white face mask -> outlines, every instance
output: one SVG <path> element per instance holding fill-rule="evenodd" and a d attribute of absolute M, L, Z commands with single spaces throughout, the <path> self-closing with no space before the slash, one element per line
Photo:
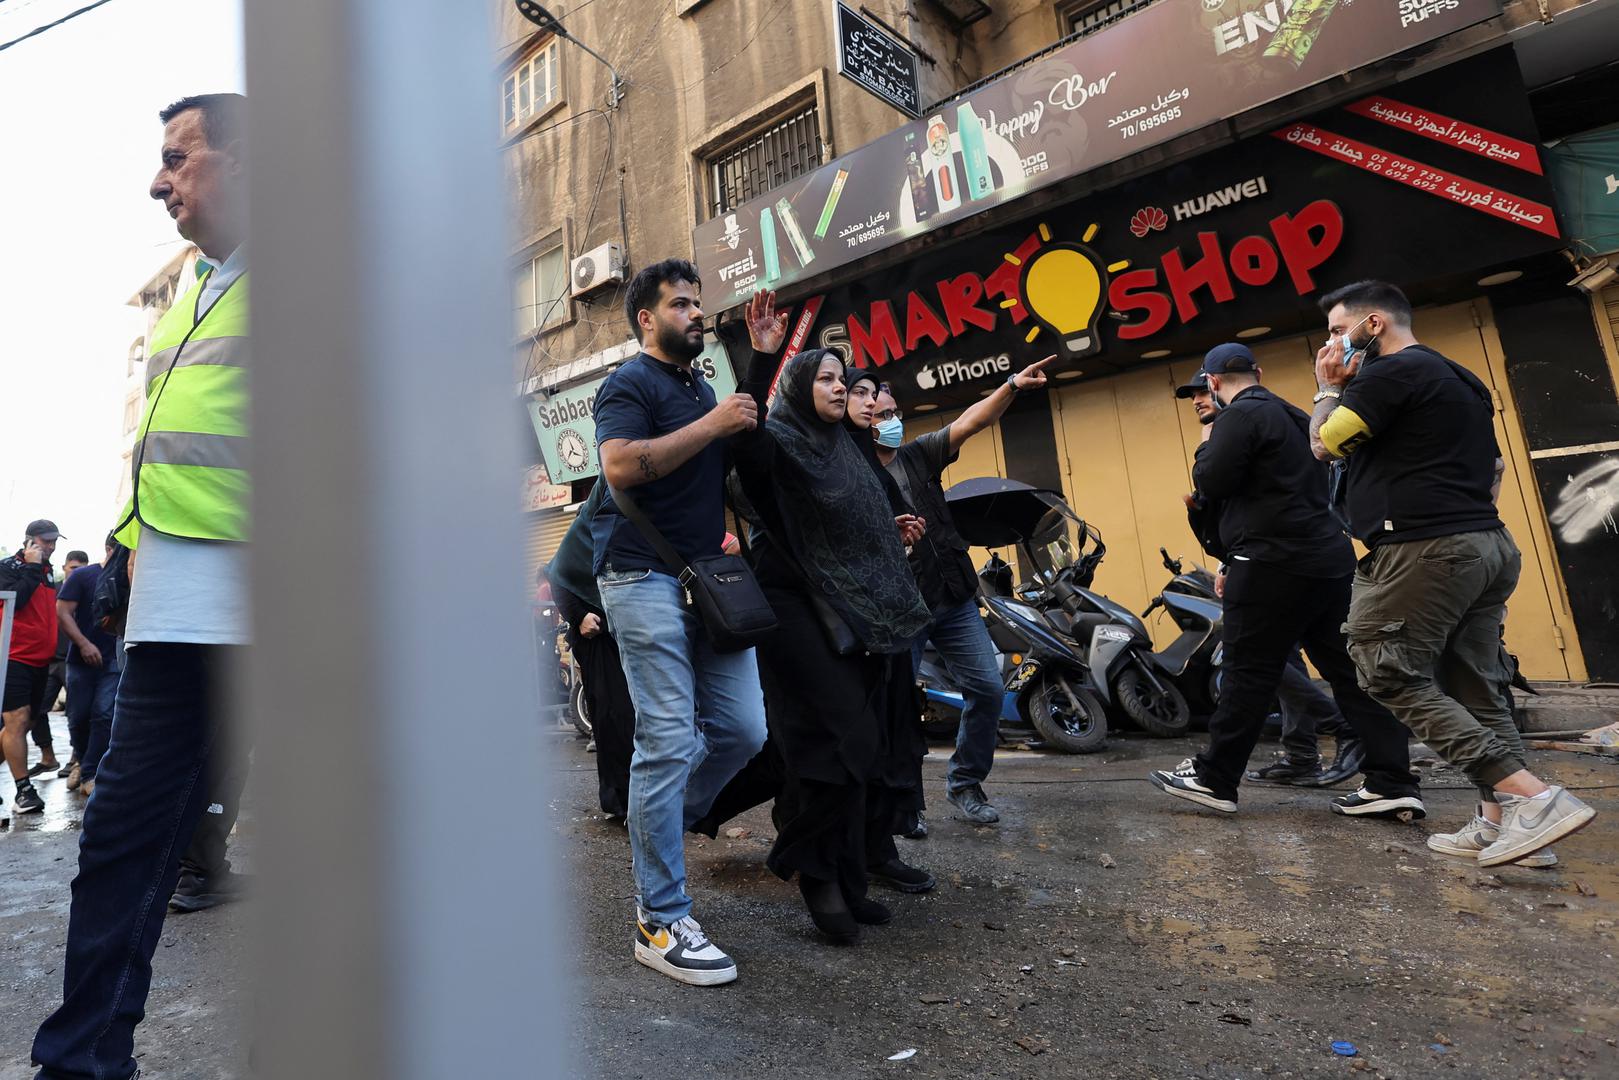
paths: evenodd
<path fill-rule="evenodd" d="M 1346 365 L 1357 351 L 1363 351 L 1365 347 L 1357 347 L 1351 344 L 1350 338 L 1351 334 L 1370 318 L 1370 313 L 1341 334 L 1329 337 L 1327 344 L 1330 346 L 1335 339 L 1341 342 L 1343 350 L 1343 361 Z"/>

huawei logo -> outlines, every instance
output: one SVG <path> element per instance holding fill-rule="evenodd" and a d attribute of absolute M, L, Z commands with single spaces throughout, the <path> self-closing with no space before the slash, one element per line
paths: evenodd
<path fill-rule="evenodd" d="M 1151 231 L 1163 231 L 1168 225 L 1168 216 L 1162 209 L 1155 207 L 1148 207 L 1140 210 L 1132 217 L 1129 226 L 1130 232 L 1138 238 L 1143 238 Z"/>

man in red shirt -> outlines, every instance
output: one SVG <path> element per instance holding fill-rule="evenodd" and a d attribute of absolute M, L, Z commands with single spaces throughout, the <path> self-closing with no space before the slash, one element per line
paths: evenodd
<path fill-rule="evenodd" d="M 49 668 L 57 646 L 56 591 L 51 579 L 50 557 L 61 534 L 53 522 L 41 518 L 27 525 L 23 549 L 0 562 L 0 591 L 15 591 L 9 655 L 0 710 L 3 721 L 0 745 L 16 785 L 15 805 L 18 813 L 39 813 L 44 805 L 28 777 L 26 736 L 34 714 L 43 702 Z M 6 818 L 1 808 L 0 819 Z"/>

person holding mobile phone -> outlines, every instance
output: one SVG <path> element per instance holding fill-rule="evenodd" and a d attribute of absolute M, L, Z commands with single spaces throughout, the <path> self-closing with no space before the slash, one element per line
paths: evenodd
<path fill-rule="evenodd" d="M 50 667 L 57 649 L 56 595 L 50 558 L 61 535 L 56 525 L 45 518 L 28 523 L 22 548 L 0 562 L 0 591 L 15 591 L 12 633 L 0 712 L 3 717 L 0 745 L 15 785 L 15 810 L 20 814 L 42 813 L 45 805 L 29 778 L 27 759 L 27 737 L 37 711 L 43 707 Z M 0 803 L 0 818 L 7 816 Z"/>

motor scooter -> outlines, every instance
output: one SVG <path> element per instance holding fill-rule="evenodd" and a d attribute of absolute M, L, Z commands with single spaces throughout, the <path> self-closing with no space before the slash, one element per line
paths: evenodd
<path fill-rule="evenodd" d="M 1182 560 L 1171 557 L 1165 548 L 1159 547 L 1163 565 L 1173 575 L 1170 581 L 1141 614 L 1145 621 L 1161 608 L 1167 613 L 1182 633 L 1157 655 L 1188 701 L 1211 712 L 1219 700 L 1221 664 L 1224 655 L 1221 640 L 1223 606 L 1215 595 L 1213 574 L 1194 564 L 1191 570 L 1185 570 Z"/>
<path fill-rule="evenodd" d="M 1106 705 L 1116 705 L 1130 720 L 1150 734 L 1169 738 L 1186 732 L 1190 720 L 1190 706 L 1171 678 L 1171 668 L 1155 651 L 1144 621 L 1131 611 L 1089 588 L 1107 549 L 1098 530 L 1076 515 L 1058 493 L 1003 478 L 988 477 L 965 480 L 945 493 L 958 532 L 972 545 L 994 547 L 1017 544 L 1034 572 L 1030 580 L 1018 587 L 1016 600 L 1001 599 L 999 609 L 991 607 L 991 617 L 1013 629 L 1026 629 L 1031 611 L 1038 617 L 1038 627 L 1064 645 L 1086 674 L 1085 685 Z"/>

